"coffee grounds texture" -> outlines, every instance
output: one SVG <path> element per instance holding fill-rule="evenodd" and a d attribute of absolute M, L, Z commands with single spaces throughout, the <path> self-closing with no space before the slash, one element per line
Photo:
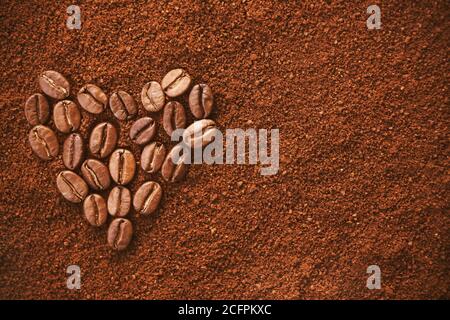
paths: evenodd
<path fill-rule="evenodd" d="M 449 3 L 445 1 L 380 1 L 382 29 L 369 31 L 366 26 L 368 1 L 85 1 L 0 1 L 0 113 L 0 165 L 0 298 L 5 299 L 449 299 L 449 290 L 449 91 Z M 71 100 L 85 83 L 98 84 L 109 96 L 116 90 L 126 90 L 139 102 L 139 116 L 145 115 L 139 92 L 147 81 L 160 81 L 169 70 L 179 67 L 186 69 L 197 83 L 208 83 L 214 92 L 215 108 L 211 116 L 222 130 L 229 128 L 280 129 L 280 171 L 274 176 L 261 176 L 261 165 L 193 165 L 184 183 L 172 184 L 141 170 L 130 186 L 133 193 L 146 179 L 160 182 L 164 192 L 160 209 L 150 217 L 138 217 L 133 211 L 129 216 L 135 231 L 131 245 L 123 252 L 113 252 L 106 243 L 107 225 L 97 229 L 89 226 L 82 214 L 82 206 L 66 202 L 56 189 L 56 174 L 64 168 L 61 153 L 55 161 L 41 162 L 32 152 L 27 139 L 30 128 L 23 111 L 25 100 L 39 89 L 37 78 L 43 70 L 57 70 L 71 82 Z M 138 158 L 141 149 L 127 137 L 131 122 L 117 122 L 109 110 L 97 117 L 84 112 L 80 131 L 84 139 L 96 124 L 107 119 L 120 128 L 119 146 L 130 149 Z M 383 275 L 380 291 L 366 288 L 368 265 L 378 265 Z M 68 30 L 66 8 L 72 4 L 81 6 L 81 30 Z M 81 290 L 69 290 L 66 286 L 68 265 L 81 266 Z M 161 111 L 155 118 L 159 125 L 157 139 L 168 147 L 172 145 L 162 127 Z M 186 108 L 189 124 L 193 121 L 185 97 L 181 100 Z M 66 135 L 58 134 L 61 146 Z"/>

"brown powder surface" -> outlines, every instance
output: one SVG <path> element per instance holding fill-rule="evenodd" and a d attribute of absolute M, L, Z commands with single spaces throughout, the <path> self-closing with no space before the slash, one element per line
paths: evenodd
<path fill-rule="evenodd" d="M 368 1 L 202 1 L 86 1 L 0 1 L 0 121 L 0 299 L 44 299 L 263 299 L 385 299 L 450 298 L 449 247 L 449 59 L 450 13 L 448 1 L 380 1 L 383 29 L 368 31 L 366 25 Z M 61 154 L 54 162 L 39 161 L 28 146 L 27 135 L 30 129 L 22 110 L 28 96 L 40 90 L 36 79 L 41 71 L 55 69 L 67 77 L 71 84 L 71 99 L 85 83 L 96 83 L 109 95 L 120 88 L 131 93 L 139 103 L 139 116 L 145 116 L 139 94 L 146 81 L 160 81 L 171 68 L 184 67 L 194 78 L 195 83 L 208 82 L 216 96 L 213 117 L 221 128 L 278 128 L 280 132 L 280 172 L 275 176 L 260 176 L 260 165 L 193 165 L 186 181 L 178 184 L 163 183 L 160 174 L 150 175 L 141 171 L 131 185 L 133 193 L 143 181 L 151 179 L 161 183 L 164 193 L 161 207 L 152 217 L 129 216 L 136 232 L 128 250 L 119 253 L 111 251 L 106 242 L 106 226 L 96 229 L 88 225 L 82 214 L 82 206 L 66 202 L 56 189 L 55 177 L 63 167 Z M 80 133 L 85 137 L 97 123 L 108 119 L 121 128 L 119 145 L 139 156 L 139 148 L 127 138 L 130 122 L 118 124 L 109 110 L 100 116 L 91 116 L 84 112 Z M 66 7 L 72 4 L 81 5 L 82 30 L 68 30 Z M 73 264 L 81 266 L 81 291 L 66 288 L 66 268 Z M 379 265 L 382 272 L 382 290 L 367 290 L 368 265 Z M 158 141 L 171 145 L 158 114 Z M 61 144 L 65 135 L 58 134 Z"/>

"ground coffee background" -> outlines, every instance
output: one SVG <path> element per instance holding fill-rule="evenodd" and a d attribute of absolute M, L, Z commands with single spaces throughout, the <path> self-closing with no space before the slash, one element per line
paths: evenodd
<path fill-rule="evenodd" d="M 1 114 L 0 151 L 0 298 L 143 298 L 154 299 L 185 298 L 247 298 L 290 299 L 337 298 L 449 298 L 449 126 L 448 57 L 450 9 L 447 1 L 376 1 L 382 11 L 382 30 L 368 32 L 366 8 L 374 1 L 57 1 L 1 1 L 0 6 L 0 109 Z M 154 177 L 165 189 L 161 209 L 151 217 L 130 216 L 136 236 L 126 252 L 112 252 L 106 242 L 107 225 L 97 230 L 86 223 L 80 206 L 66 202 L 55 188 L 56 175 L 63 167 L 61 155 L 54 162 L 42 162 L 33 155 L 26 138 L 30 128 L 22 110 L 27 97 L 39 90 L 37 79 L 41 70 L 54 69 L 66 76 L 72 85 L 71 98 L 86 82 L 100 85 L 109 96 L 114 90 L 125 89 L 139 101 L 140 116 L 145 115 L 139 96 L 145 82 L 160 79 L 175 66 L 185 68 L 198 82 L 207 82 L 216 94 L 214 117 L 220 128 L 280 128 L 280 174 L 262 177 L 256 165 L 193 165 L 185 183 L 165 184 L 160 177 L 140 173 L 131 186 L 134 192 L 143 181 Z M 82 290 L 66 289 L 66 267 L 78 263 L 82 272 Z M 81 5 L 82 30 L 70 30 L 65 26 L 67 5 Z M 382 290 L 366 289 L 366 268 L 375 263 L 382 269 Z M 100 121 L 113 118 L 110 110 L 98 118 L 83 113 L 81 133 L 85 136 Z M 138 153 L 139 148 L 128 141 L 129 122 L 121 128 L 119 145 Z M 160 125 L 158 139 L 168 145 L 168 137 Z"/>

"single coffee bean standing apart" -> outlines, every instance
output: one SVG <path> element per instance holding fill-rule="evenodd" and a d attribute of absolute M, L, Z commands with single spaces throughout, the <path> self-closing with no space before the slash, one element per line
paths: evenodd
<path fill-rule="evenodd" d="M 53 119 L 56 127 L 60 132 L 67 133 L 75 131 L 79 129 L 81 122 L 81 114 L 76 104 L 72 101 L 64 100 L 59 102 L 54 106 L 53 113 Z"/>
<path fill-rule="evenodd" d="M 103 197 L 97 194 L 91 194 L 84 199 L 83 205 L 83 209 L 86 220 L 93 226 L 100 227 L 106 222 L 107 218 L 107 212 L 106 203 Z"/>
<path fill-rule="evenodd" d="M 189 106 L 192 113 L 197 119 L 207 118 L 210 114 L 212 110 L 213 104 L 213 96 L 212 91 L 207 84 L 198 84 L 193 87 L 190 93 L 189 98 Z"/>
<path fill-rule="evenodd" d="M 107 189 L 110 185 L 111 181 L 109 172 L 107 166 L 101 162 L 97 160 L 93 159 L 85 160 L 81 166 L 81 172 L 83 177 L 90 187 L 96 190 L 103 190 Z"/>
<path fill-rule="evenodd" d="M 163 79 L 161 83 L 162 88 L 166 95 L 170 97 L 176 97 L 181 95 L 188 90 L 190 86 L 192 81 L 190 76 L 184 69 L 178 68 L 180 69 L 175 69 L 168 72 Z"/>
<path fill-rule="evenodd" d="M 135 173 L 136 165 L 135 159 L 133 154 L 129 151 L 125 149 L 116 149 L 112 154 L 109 161 L 109 170 L 112 178 L 117 184 L 121 185 L 125 185 L 129 183 L 133 178 Z"/>
<path fill-rule="evenodd" d="M 66 139 L 63 146 L 63 162 L 66 167 L 71 170 L 75 170 L 79 166 L 83 159 L 84 153 L 84 144 L 81 135 L 76 133 L 71 133 Z"/>
<path fill-rule="evenodd" d="M 188 166 L 187 161 L 187 155 L 183 153 L 183 148 L 181 144 L 179 144 L 172 148 L 172 149 L 166 157 L 162 166 L 161 170 L 162 176 L 165 181 L 172 182 L 177 182 L 183 180 L 186 175 L 188 170 Z"/>
<path fill-rule="evenodd" d="M 133 199 L 133 206 L 137 212 L 144 215 L 148 215 L 154 212 L 157 208 L 160 202 L 162 195 L 162 190 L 161 186 L 157 183 L 152 181 L 150 181 L 143 184 L 136 192 Z"/>
<path fill-rule="evenodd" d="M 161 167 L 164 161 L 166 154 L 166 150 L 163 144 L 159 142 L 154 142 L 144 147 L 141 156 L 141 166 L 144 171 L 148 173 L 154 173 L 158 171 Z"/>
<path fill-rule="evenodd" d="M 74 203 L 78 203 L 82 202 L 88 193 L 88 187 L 86 183 L 80 176 L 73 172 L 68 170 L 66 170 L 59 173 L 56 180 L 57 186 L 58 189 L 65 199 L 69 201 Z"/>
<path fill-rule="evenodd" d="M 112 221 L 109 227 L 107 235 L 107 241 L 110 246 L 114 249 L 119 251 L 125 249 L 129 244 L 132 238 L 133 230 L 132 224 L 129 220 L 122 218 L 117 218 Z"/>
<path fill-rule="evenodd" d="M 125 187 L 121 186 L 115 186 L 110 192 L 107 203 L 108 212 L 115 217 L 125 217 L 130 210 L 131 204 L 131 194 L 130 190 Z"/>
<path fill-rule="evenodd" d="M 196 121 L 192 124 L 184 131 L 183 135 L 183 139 L 184 143 L 194 148 L 198 148 L 206 146 L 214 140 L 216 134 L 218 129 L 217 129 L 214 121 L 209 119 L 204 119 Z"/>
<path fill-rule="evenodd" d="M 97 86 L 93 84 L 88 84 L 83 87 L 79 90 L 77 97 L 79 103 L 82 108 L 87 111 L 94 114 L 98 114 L 104 111 L 107 105 L 108 99 L 106 95 L 102 90 L 102 89 Z"/>
<path fill-rule="evenodd" d="M 35 93 L 26 100 L 24 111 L 25 109 L 25 115 L 28 122 L 33 126 L 39 125 L 40 124 L 44 124 L 48 121 L 49 117 L 49 105 L 47 100 L 45 96 L 39 93 Z"/>
<path fill-rule="evenodd" d="M 134 117 L 137 113 L 137 107 L 135 99 L 131 95 L 124 91 L 119 91 L 113 93 L 110 98 L 109 103 L 111 110 L 116 118 L 123 121 L 128 120 Z"/>
<path fill-rule="evenodd" d="M 171 136 L 174 130 L 178 129 L 185 128 L 186 124 L 186 117 L 184 108 L 179 102 L 175 101 L 170 101 L 165 105 L 163 117 L 163 126 L 168 135 Z"/>
<path fill-rule="evenodd" d="M 29 135 L 29 142 L 31 147 L 33 151 L 37 156 L 43 160 L 49 160 L 53 159 L 58 155 L 59 151 L 59 143 L 55 134 L 54 131 L 47 127 L 42 125 L 37 125 L 30 130 Z"/>
<path fill-rule="evenodd" d="M 144 107 L 147 111 L 152 112 L 157 112 L 161 110 L 164 106 L 165 102 L 165 95 L 160 84 L 156 81 L 152 81 L 144 85 L 141 94 L 141 100 Z"/>
<path fill-rule="evenodd" d="M 66 78 L 59 73 L 55 71 L 50 70 L 48 71 L 44 71 L 39 77 L 39 83 L 40 87 L 45 94 L 52 98 L 56 99 L 61 100 L 69 96 L 70 91 L 70 87 L 69 83 Z"/>
<path fill-rule="evenodd" d="M 91 133 L 89 143 L 89 147 L 91 152 L 96 156 L 100 158 L 104 158 L 111 154 L 115 147 L 117 143 L 118 139 L 118 133 L 116 128 L 112 124 L 105 122 L 103 122 L 94 127 Z"/>
<path fill-rule="evenodd" d="M 157 130 L 156 122 L 150 117 L 143 117 L 134 122 L 130 129 L 129 135 L 132 141 L 140 145 L 146 144 L 150 142 L 155 135 Z"/>

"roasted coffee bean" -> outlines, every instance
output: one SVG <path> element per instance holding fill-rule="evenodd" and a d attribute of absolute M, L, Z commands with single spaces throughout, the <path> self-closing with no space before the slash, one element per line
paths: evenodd
<path fill-rule="evenodd" d="M 166 157 L 161 169 L 162 176 L 165 181 L 173 182 L 177 182 L 182 180 L 186 176 L 188 169 L 187 159 L 187 155 L 183 153 L 183 149 L 181 144 L 178 144 L 172 149 Z"/>
<path fill-rule="evenodd" d="M 112 154 L 109 161 L 109 169 L 111 176 L 116 183 L 120 185 L 125 185 L 129 183 L 133 179 L 136 167 L 136 163 L 133 154 L 129 151 L 125 149 L 116 149 Z"/>
<path fill-rule="evenodd" d="M 141 156 L 141 166 L 143 170 L 149 173 L 154 173 L 158 171 L 161 167 L 164 161 L 166 154 L 166 150 L 163 144 L 159 142 L 154 142 L 144 147 Z"/>
<path fill-rule="evenodd" d="M 110 185 L 111 181 L 109 172 L 107 166 L 101 162 L 97 160 L 93 159 L 85 160 L 81 166 L 81 172 L 83 177 L 90 187 L 96 190 L 103 190 L 107 189 Z"/>
<path fill-rule="evenodd" d="M 134 122 L 130 129 L 129 135 L 132 141 L 140 145 L 146 144 L 152 140 L 156 133 L 157 129 L 156 122 L 150 117 L 143 117 Z"/>
<path fill-rule="evenodd" d="M 164 106 L 165 102 L 165 95 L 160 84 L 155 81 L 153 81 L 146 84 L 143 88 L 141 93 L 141 97 L 142 103 L 145 109 L 150 112 L 157 112 L 161 110 Z"/>
<path fill-rule="evenodd" d="M 196 84 L 193 88 L 189 96 L 189 106 L 193 115 L 198 119 L 202 119 L 208 117 L 212 110 L 213 104 L 213 96 L 212 91 L 207 84 Z"/>
<path fill-rule="evenodd" d="M 40 124 L 44 124 L 48 121 L 49 117 L 49 105 L 47 100 L 44 95 L 40 94 L 41 93 L 36 93 L 29 97 L 26 101 L 24 111 L 25 109 L 25 115 L 27 120 L 31 125 L 35 126 Z"/>
<path fill-rule="evenodd" d="M 49 128 L 45 126 L 41 125 L 37 125 L 30 130 L 29 137 L 29 142 L 32 149 L 37 156 L 43 160 L 50 160 L 54 158 L 58 155 L 59 151 L 59 143 L 57 139 L 56 134 Z"/>
<path fill-rule="evenodd" d="M 75 131 L 79 129 L 81 122 L 81 114 L 77 106 L 74 102 L 68 100 L 64 100 L 59 102 L 54 106 L 53 113 L 53 119 L 56 127 L 60 132 L 67 133 Z"/>
<path fill-rule="evenodd" d="M 118 138 L 118 134 L 116 129 L 111 123 L 104 122 L 97 125 L 92 131 L 90 136 L 89 145 L 90 151 L 95 155 L 100 158 L 104 158 L 111 154 L 115 147 L 117 143 Z"/>
<path fill-rule="evenodd" d="M 174 130 L 178 129 L 185 128 L 186 124 L 186 118 L 185 111 L 183 107 L 179 102 L 175 101 L 170 101 L 165 105 L 163 117 L 163 126 L 168 135 L 171 136 Z"/>
<path fill-rule="evenodd" d="M 103 197 L 97 194 L 91 194 L 84 199 L 83 208 L 85 217 L 90 224 L 97 227 L 101 226 L 106 222 L 107 218 L 107 210 L 105 201 Z"/>
<path fill-rule="evenodd" d="M 143 184 L 136 192 L 133 199 L 133 206 L 137 212 L 144 215 L 148 215 L 154 212 L 157 208 L 160 202 L 162 195 L 162 190 L 161 186 L 157 183 L 152 181 L 150 181 Z"/>
<path fill-rule="evenodd" d="M 91 113 L 96 114 L 103 112 L 106 108 L 108 100 L 107 96 L 102 90 L 102 89 L 95 85 L 91 84 L 88 84 L 81 88 L 77 96 L 80 106 L 85 110 Z"/>
<path fill-rule="evenodd" d="M 84 144 L 81 135 L 76 133 L 71 133 L 66 139 L 63 146 L 63 162 L 66 167 L 71 170 L 75 170 L 80 164 L 83 159 L 84 153 Z"/>
<path fill-rule="evenodd" d="M 192 147 L 192 148 L 196 148 L 203 147 L 210 143 L 214 140 L 217 129 L 214 120 L 204 119 L 195 122 L 188 127 L 183 134 L 183 139 L 184 143 Z"/>
<path fill-rule="evenodd" d="M 68 170 L 66 170 L 59 173 L 56 180 L 57 186 L 58 189 L 65 199 L 69 201 L 74 203 L 78 203 L 82 202 L 88 193 L 88 187 L 86 183 L 80 176 L 73 172 Z"/>
<path fill-rule="evenodd" d="M 124 91 L 119 91 L 112 94 L 110 98 L 109 103 L 111 109 L 115 117 L 120 120 L 128 120 L 134 117 L 137 113 L 137 107 L 136 103 L 134 99 L 131 95 Z"/>
<path fill-rule="evenodd" d="M 166 95 L 170 97 L 176 97 L 181 95 L 188 90 L 190 86 L 192 81 L 190 75 L 184 70 L 179 68 L 172 70 L 166 74 L 161 83 L 162 88 Z"/>
<path fill-rule="evenodd" d="M 70 86 L 68 81 L 59 73 L 55 71 L 49 70 L 51 71 L 45 71 L 40 75 L 39 80 L 39 84 L 43 92 L 50 97 L 56 99 L 61 100 L 69 96 L 70 90 Z"/>
<path fill-rule="evenodd" d="M 117 218 L 112 221 L 109 227 L 107 237 L 107 242 L 113 249 L 118 250 L 124 250 L 129 244 L 131 240 L 133 232 L 133 228 L 131 223 L 129 220 L 122 218 Z"/>
<path fill-rule="evenodd" d="M 109 195 L 107 205 L 108 211 L 112 216 L 117 217 L 125 217 L 128 213 L 130 209 L 131 205 L 131 192 L 126 187 L 120 186 L 115 186 L 111 191 Z"/>

